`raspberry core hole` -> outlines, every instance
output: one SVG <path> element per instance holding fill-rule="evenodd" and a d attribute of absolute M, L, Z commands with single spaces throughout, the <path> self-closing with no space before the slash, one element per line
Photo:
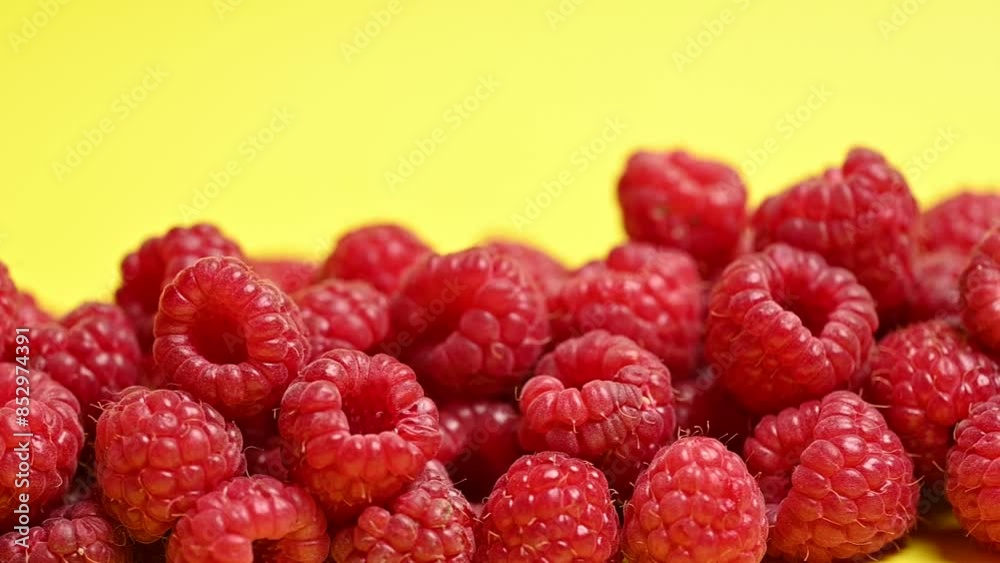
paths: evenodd
<path fill-rule="evenodd" d="M 829 319 L 829 316 L 832 311 L 816 302 L 817 300 L 807 295 L 786 295 L 778 300 L 779 305 L 784 309 L 791 312 L 799 317 L 804 327 L 808 330 L 815 336 L 820 336 Z"/>
<path fill-rule="evenodd" d="M 199 313 L 193 324 L 192 331 L 192 340 L 197 352 L 210 362 L 217 364 L 237 364 L 247 360 L 248 356 L 246 341 L 242 327 L 228 315 L 212 310 L 207 310 Z"/>

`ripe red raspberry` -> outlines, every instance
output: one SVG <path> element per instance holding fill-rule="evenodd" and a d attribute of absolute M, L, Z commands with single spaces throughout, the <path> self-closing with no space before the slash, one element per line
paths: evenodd
<path fill-rule="evenodd" d="M 541 354 L 550 337 L 544 296 L 514 259 L 480 248 L 472 248 L 455 254 L 430 256 L 412 269 L 391 303 L 394 334 L 390 342 L 382 347 L 413 367 L 435 396 L 447 397 L 480 398 L 509 393 L 522 381 Z"/>
<path fill-rule="evenodd" d="M 364 282 L 329 279 L 292 294 L 293 299 L 299 307 L 310 344 L 311 359 L 315 359 L 328 351 L 338 348 L 369 350 L 382 341 L 388 333 L 390 324 L 388 298 Z"/>
<path fill-rule="evenodd" d="M 718 439 L 735 451 L 742 451 L 742 443 L 752 431 L 755 422 L 754 417 L 735 401 L 722 384 L 721 380 L 711 368 L 699 369 L 696 376 L 688 380 L 675 383 L 675 412 L 679 436 L 683 436 L 692 434 L 709 436 Z"/>
<path fill-rule="evenodd" d="M 15 302 L 15 317 L 17 326 L 22 327 L 32 327 L 41 325 L 53 321 L 52 316 L 38 305 L 37 301 L 32 294 L 24 291 L 20 291 Z"/>
<path fill-rule="evenodd" d="M 484 507 L 476 533 L 477 551 L 475 561 L 479 563 L 507 563 L 537 561 L 585 561 L 589 563 L 606 563 L 617 553 L 619 536 L 618 516 L 604 475 L 589 463 L 557 452 L 544 452 L 522 457 L 498 481 Z"/>
<path fill-rule="evenodd" d="M 537 285 L 542 291 L 550 308 L 557 298 L 563 284 L 571 273 L 564 265 L 548 254 L 537 248 L 524 243 L 501 240 L 495 240 L 488 243 L 483 247 L 513 259 L 519 263 L 526 273 Z"/>
<path fill-rule="evenodd" d="M 291 478 L 314 493 L 335 524 L 343 523 L 358 515 L 369 505 L 383 502 L 395 496 L 407 484 L 415 479 L 437 452 L 441 441 L 437 407 L 424 393 L 411 369 L 389 356 L 381 354 L 371 357 L 359 351 L 339 349 L 327 353 L 304 368 L 299 376 L 289 387 L 281 403 L 279 425 L 281 436 L 288 444 Z"/>
<path fill-rule="evenodd" d="M 174 227 L 162 236 L 148 239 L 134 252 L 126 256 L 121 265 L 122 282 L 115 295 L 116 303 L 123 308 L 135 325 L 143 350 L 148 351 L 153 343 L 153 318 L 157 311 L 162 288 L 182 269 L 192 265 L 197 259 L 208 256 L 229 256 L 244 258 L 239 246 L 210 224 L 197 224 L 189 227 Z"/>
<path fill-rule="evenodd" d="M 890 334 L 879 343 L 872 362 L 868 400 L 880 406 L 889 426 L 899 437 L 914 461 L 918 473 L 931 482 L 943 476 L 947 452 L 951 448 L 954 425 L 966 417 L 970 406 L 1000 393 L 1000 366 L 973 346 L 958 329 L 943 321 L 931 321 L 905 327 Z"/>
<path fill-rule="evenodd" d="M 913 274 L 912 265 L 918 218 L 917 204 L 901 174 L 887 163 L 883 156 L 871 150 L 857 148 L 850 151 L 842 167 L 828 170 L 821 176 L 808 179 L 765 201 L 753 217 L 757 248 L 761 249 L 777 241 L 821 254 L 830 265 L 849 269 L 874 297 L 884 326 L 892 326 L 900 319 L 912 296 Z"/>
<path fill-rule="evenodd" d="M 294 485 L 282 483 L 273 478 L 261 475 L 250 477 L 236 477 L 197 499 L 191 508 L 179 520 L 168 542 L 167 559 L 169 563 L 236 563 L 271 562 L 321 563 L 327 559 L 330 541 L 326 531 L 326 522 L 320 509 L 306 491 Z"/>
<path fill-rule="evenodd" d="M 592 331 L 580 337 L 562 342 L 538 363 L 535 374 L 522 388 L 519 407 L 524 414 L 520 431 L 521 444 L 530 451 L 555 450 L 592 462 L 606 474 L 612 488 L 626 495 L 641 470 L 674 435 L 675 422 L 670 372 L 656 356 L 640 347 L 630 339 L 603 331 Z"/>
<path fill-rule="evenodd" d="M 1000 549 L 1000 515 L 997 510 L 997 499 L 1000 494 L 1000 485 L 996 477 L 997 459 L 1000 459 L 1000 396 L 995 396 L 970 408 L 968 417 L 956 426 L 955 445 L 947 455 L 947 476 L 946 493 L 960 524 L 969 536 L 993 550 Z"/>
<path fill-rule="evenodd" d="M 916 277 L 912 302 L 908 317 L 909 322 L 917 322 L 939 318 L 959 318 L 961 313 L 959 284 L 961 275 L 968 263 L 968 256 L 949 250 L 939 250 L 920 254 L 916 258 L 914 266 Z"/>
<path fill-rule="evenodd" d="M 591 263 L 580 269 L 564 286 L 559 298 L 559 310 L 555 312 L 558 341 L 599 329 L 628 337 L 663 360 L 675 378 L 684 379 L 695 366 L 698 344 L 702 331 L 703 303 L 701 282 L 694 262 L 687 254 L 672 250 L 659 250 L 647 244 L 629 243 L 613 249 L 605 260 Z"/>
<path fill-rule="evenodd" d="M 155 328 L 154 358 L 168 380 L 229 417 L 239 418 L 251 416 L 276 406 L 287 385 L 296 375 L 308 356 L 308 343 L 298 310 L 291 299 L 271 284 L 260 279 L 242 261 L 232 258 L 208 257 L 183 270 L 164 288 Z"/>
<path fill-rule="evenodd" d="M 977 193 L 969 191 L 962 191 L 940 202 L 921 215 L 919 236 L 922 247 L 930 251 L 949 250 L 966 256 L 970 255 L 985 235 L 1000 222 L 1000 195 L 992 193 Z"/>
<path fill-rule="evenodd" d="M 310 286 L 316 278 L 318 267 L 314 263 L 293 259 L 273 258 L 275 259 L 252 259 L 247 262 L 258 276 L 274 284 L 285 293 L 291 294 Z"/>
<path fill-rule="evenodd" d="M 84 439 L 80 418 L 80 404 L 70 391 L 43 372 L 32 369 L 29 375 L 21 364 L 0 363 L 0 529 L 9 530 L 11 526 L 40 521 L 45 510 L 60 499 L 68 490 L 77 466 Z M 22 506 L 20 494 L 29 495 L 28 514 L 15 514 L 14 510 Z M 20 424 L 27 418 L 27 425 Z M 20 434 L 32 434 L 28 438 Z M 26 453 L 31 457 L 24 461 Z M 25 417 L 25 407 L 29 411 Z"/>
<path fill-rule="evenodd" d="M 489 495 L 496 481 L 512 463 L 522 456 L 524 452 L 520 446 L 517 433 L 521 418 L 514 406 L 505 402 L 486 400 L 447 403 L 439 408 L 439 415 L 442 438 L 441 447 L 435 459 L 443 463 L 459 489 L 471 500 L 478 502 Z"/>
<path fill-rule="evenodd" d="M 132 551 L 127 535 L 111 520 L 104 513 L 95 501 L 84 501 L 55 510 L 42 524 L 31 527 L 27 535 L 27 548 L 15 543 L 19 535 L 14 531 L 0 537 L 0 560 L 10 562 L 20 561 L 34 563 L 133 563 Z"/>
<path fill-rule="evenodd" d="M 243 442 L 239 430 L 208 405 L 198 402 L 183 391 L 134 387 L 123 392 L 119 400 L 108 407 L 97 422 L 95 449 L 97 478 L 105 509 L 126 527 L 131 536 L 139 542 L 150 543 L 166 535 L 179 516 L 192 507 L 197 499 L 226 480 L 244 471 L 245 463 L 242 453 Z"/>
<path fill-rule="evenodd" d="M 22 298 L 13 281 L 5 264 L 0 261 L 0 336 L 0 354 L 10 354 L 14 352 L 4 349 L 11 344 L 8 341 L 15 328 L 22 325 L 18 324 L 18 311 Z"/>
<path fill-rule="evenodd" d="M 623 551 L 630 561 L 669 563 L 679 561 L 726 563 L 758 563 L 765 554 L 768 530 L 764 499 L 760 489 L 741 458 L 715 439 L 690 436 L 662 449 L 638 480 L 633 497 L 625 506 L 625 520 L 623 532 Z"/>
<path fill-rule="evenodd" d="M 791 560 L 821 563 L 873 554 L 905 535 L 915 524 L 919 485 L 914 479 L 912 463 L 899 440 L 876 409 L 850 391 L 836 391 L 819 401 L 812 401 L 763 418 L 745 444 L 744 455 L 750 473 L 756 475 L 767 504 L 770 525 L 769 554 Z"/>
<path fill-rule="evenodd" d="M 631 240 L 685 250 L 699 263 L 702 273 L 708 277 L 726 265 L 734 256 L 740 239 L 747 223 L 747 189 L 737 172 L 723 163 L 695 157 L 683 151 L 666 152 L 637 152 L 630 157 L 618 184 L 617 192 L 626 230 Z"/>
<path fill-rule="evenodd" d="M 413 233 L 401 226 L 392 224 L 376 224 L 359 228 L 347 233 L 338 240 L 333 251 L 320 269 L 319 278 L 334 278 L 365 281 L 386 295 L 392 295 L 400 284 L 407 270 L 427 255 L 432 253 L 431 249 Z"/>
<path fill-rule="evenodd" d="M 475 551 L 474 530 L 475 517 L 467 500 L 452 484 L 442 466 L 433 460 L 418 478 L 385 506 L 370 506 L 360 515 L 355 523 L 338 531 L 332 539 L 330 555 L 335 563 L 360 563 L 381 561 L 463 563 L 471 562 Z"/>
<path fill-rule="evenodd" d="M 818 255 L 778 243 L 758 253 L 739 258 L 727 268 L 713 290 L 709 308 L 705 344 L 706 359 L 736 399 L 746 408 L 755 414 L 768 414 L 807 400 L 821 398 L 834 389 L 844 388 L 868 358 L 878 324 L 874 303 L 868 291 L 846 270 L 830 266 Z"/>
<path fill-rule="evenodd" d="M 994 351 L 1000 353 L 1000 226 L 986 235 L 972 257 L 960 280 L 961 304 L 964 324 L 967 330 L 983 344 Z"/>

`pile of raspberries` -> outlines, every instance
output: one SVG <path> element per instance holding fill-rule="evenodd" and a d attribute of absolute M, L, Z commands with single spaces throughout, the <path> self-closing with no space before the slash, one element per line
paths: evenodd
<path fill-rule="evenodd" d="M 949 505 L 968 536 L 988 549 L 1000 546 L 1000 194 L 964 192 L 921 212 L 903 176 L 876 151 L 850 150 L 842 165 L 800 182 L 748 212 L 746 184 L 732 167 L 683 152 L 638 152 L 628 160 L 616 191 L 629 241 L 575 270 L 529 244 L 494 239 L 455 253 L 439 254 L 404 226 L 386 224 L 361 227 L 341 237 L 324 263 L 248 257 L 234 240 L 210 224 L 179 227 L 144 242 L 124 259 L 114 303 L 89 303 L 54 319 L 0 269 L 0 524 L 0 561 L 227 563 L 273 562 L 524 563 L 713 563 L 869 561 L 900 548 L 920 521 Z M 14 423 L 28 404 L 27 426 Z"/>

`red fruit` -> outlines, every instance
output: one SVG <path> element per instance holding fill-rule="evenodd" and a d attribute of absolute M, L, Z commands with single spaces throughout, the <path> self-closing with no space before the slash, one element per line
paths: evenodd
<path fill-rule="evenodd" d="M 769 554 L 793 561 L 807 560 L 811 563 L 822 563 L 874 554 L 906 534 L 915 524 L 919 485 L 913 477 L 913 465 L 898 438 L 888 427 L 878 411 L 850 391 L 836 391 L 819 401 L 812 401 L 763 418 L 745 444 L 744 455 L 750 473 L 756 476 L 765 498 L 770 524 Z"/>
<path fill-rule="evenodd" d="M 196 398 L 206 402 L 228 417 L 248 417 L 276 406 L 289 382 L 296 376 L 308 356 L 308 346 L 298 309 L 287 296 L 271 284 L 260 279 L 241 261 L 231 258 L 208 257 L 183 270 L 164 289 L 155 329 L 154 358 L 169 382 L 189 392 Z"/>
<path fill-rule="evenodd" d="M 569 270 L 561 263 L 542 250 L 525 243 L 501 240 L 495 240 L 488 243 L 483 247 L 513 259 L 519 263 L 526 273 L 542 291 L 546 298 L 547 304 L 552 305 L 557 298 L 563 284 L 570 274 Z"/>
<path fill-rule="evenodd" d="M 134 387 L 123 392 L 119 400 L 108 407 L 97 422 L 95 449 L 97 480 L 101 490 L 103 504 L 108 513 L 122 523 L 132 537 L 141 543 L 150 543 L 166 535 L 180 515 L 192 507 L 197 499 L 221 483 L 246 469 L 242 452 L 243 442 L 239 430 L 208 405 L 198 402 L 185 392 L 165 389 L 156 390 Z"/>
<path fill-rule="evenodd" d="M 890 334 L 880 342 L 872 362 L 868 400 L 880 406 L 889 426 L 900 438 L 904 446 L 914 460 L 917 472 L 931 482 L 943 476 L 947 452 L 953 444 L 952 436 L 955 424 L 967 417 L 970 406 L 1000 393 L 1000 367 L 993 360 L 970 344 L 959 330 L 944 321 L 931 321 L 908 326 Z"/>
<path fill-rule="evenodd" d="M 915 322 L 940 318 L 959 318 L 961 312 L 959 284 L 961 276 L 969 261 L 966 255 L 947 250 L 926 252 L 917 256 L 914 267 L 916 275 L 913 297 L 908 320 Z"/>
<path fill-rule="evenodd" d="M 541 359 L 532 378 L 528 380 L 521 391 L 520 408 L 524 414 L 520 434 L 522 446 L 531 451 L 555 450 L 592 462 L 606 474 L 612 488 L 626 494 L 640 471 L 653 457 L 659 449 L 673 438 L 675 423 L 670 372 L 656 356 L 640 347 L 630 339 L 603 331 L 592 331 L 581 337 L 564 341 L 551 353 Z"/>
<path fill-rule="evenodd" d="M 768 523 L 765 513 L 765 501 L 758 485 L 739 456 L 729 451 L 718 440 L 702 437 L 684 438 L 662 449 L 639 479 L 633 497 L 625 506 L 625 522 L 623 532 L 623 550 L 628 560 L 640 563 L 671 562 L 756 563 L 763 558 L 767 545 Z"/>
<path fill-rule="evenodd" d="M 556 321 L 558 341 L 598 329 L 630 338 L 642 347 L 660 357 L 676 378 L 685 378 L 694 367 L 702 328 L 702 291 L 696 265 L 688 255 L 674 250 L 658 250 L 648 244 L 630 243 L 613 249 L 605 260 L 586 265 L 566 282 L 560 295 Z"/>
<path fill-rule="evenodd" d="M 1000 459 L 1000 397 L 995 396 L 972 407 L 967 418 L 956 426 L 955 445 L 947 455 L 947 476 L 946 493 L 961 527 L 975 540 L 994 550 L 1000 548 L 1000 515 L 997 510 L 1000 493 L 1000 482 L 997 478 L 998 459 Z"/>
<path fill-rule="evenodd" d="M 976 193 L 968 191 L 962 191 L 940 202 L 921 215 L 919 235 L 921 245 L 929 251 L 948 250 L 965 256 L 969 256 L 985 235 L 1000 222 L 1000 195 L 992 193 Z"/>
<path fill-rule="evenodd" d="M 414 267 L 400 287 L 391 304 L 394 333 L 390 343 L 383 345 L 383 349 L 398 356 L 414 368 L 435 395 L 443 397 L 482 398 L 510 393 L 525 377 L 540 355 L 549 339 L 549 327 L 543 294 L 514 259 L 480 248 L 474 248 L 452 254 L 431 256 Z"/>
<path fill-rule="evenodd" d="M 878 324 L 874 303 L 868 291 L 846 270 L 829 266 L 819 255 L 779 244 L 758 253 L 741 257 L 728 267 L 712 291 L 705 341 L 705 359 L 720 376 L 725 386 L 744 407 L 755 414 L 768 414 L 807 400 L 821 398 L 833 390 L 845 387 L 868 358 Z"/>
<path fill-rule="evenodd" d="M 499 480 L 484 506 L 476 536 L 477 552 L 475 560 L 479 563 L 506 563 L 534 561 L 585 561 L 589 563 L 605 563 L 617 552 L 619 535 L 618 517 L 604 475 L 589 463 L 557 452 L 543 452 L 525 456 L 516 461 Z"/>
<path fill-rule="evenodd" d="M 0 336 L 0 353 L 6 357 L 12 355 L 13 351 L 4 349 L 12 345 L 10 334 L 14 332 L 15 328 L 20 327 L 18 313 L 22 300 L 21 296 L 11 279 L 6 265 L 0 262 Z"/>
<path fill-rule="evenodd" d="M 0 560 L 8 562 L 21 561 L 33 563 L 129 563 L 133 562 L 132 551 L 127 534 L 105 515 L 97 503 L 90 501 L 83 501 L 57 510 L 39 525 L 31 527 L 27 535 L 27 548 L 16 543 L 20 535 L 15 531 L 0 537 Z"/>
<path fill-rule="evenodd" d="M 468 502 L 449 480 L 443 466 L 433 460 L 419 477 L 384 507 L 374 506 L 368 507 L 353 524 L 338 531 L 333 538 L 330 555 L 335 563 L 360 563 L 384 561 L 415 562 L 469 563 L 475 551 L 474 530 L 475 517 Z"/>
<path fill-rule="evenodd" d="M 441 447 L 436 457 L 445 467 L 458 488 L 470 499 L 478 501 L 488 496 L 497 480 L 511 464 L 524 454 L 518 440 L 517 432 L 520 422 L 520 415 L 512 404 L 499 401 L 478 400 L 446 404 L 439 408 L 439 418 L 442 437 Z"/>
<path fill-rule="evenodd" d="M 21 364 L 0 363 L 0 529 L 9 530 L 19 519 L 13 511 L 21 505 L 20 495 L 28 495 L 29 519 L 33 522 L 40 522 L 44 511 L 59 500 L 69 489 L 83 445 L 84 437 L 80 419 L 80 404 L 71 392 L 43 372 L 32 369 L 30 374 Z M 29 455 L 27 477 L 21 467 L 25 454 Z"/>
<path fill-rule="evenodd" d="M 357 516 L 368 506 L 389 500 L 420 474 L 427 462 L 437 453 L 441 440 L 437 407 L 424 393 L 411 369 L 389 356 L 381 354 L 371 357 L 359 351 L 339 349 L 327 353 L 304 368 L 299 376 L 289 387 L 281 403 L 279 426 L 282 438 L 288 443 L 291 478 L 314 493 L 335 524 L 344 523 Z"/>
<path fill-rule="evenodd" d="M 684 250 L 699 263 L 702 273 L 708 277 L 726 265 L 734 256 L 747 221 L 747 189 L 737 172 L 721 162 L 699 159 L 683 151 L 666 152 L 637 152 L 630 157 L 618 184 L 617 192 L 626 230 L 631 240 Z"/>
<path fill-rule="evenodd" d="M 326 531 L 326 521 L 314 500 L 300 487 L 282 483 L 270 477 L 269 476 L 236 477 L 197 499 L 192 508 L 180 518 L 168 542 L 167 563 L 235 563 L 272 562 L 321 563 L 327 559 L 330 541 Z"/>
<path fill-rule="evenodd" d="M 960 280 L 961 302 L 963 318 L 966 329 L 983 344 L 994 351 L 1000 353 L 1000 226 L 986 235 L 972 257 Z"/>
<path fill-rule="evenodd" d="M 431 249 L 415 235 L 402 226 L 391 224 L 376 224 L 359 228 L 349 232 L 338 240 L 332 253 L 326 260 L 319 273 L 320 279 L 329 278 L 365 281 L 384 294 L 390 295 L 396 291 L 408 269 L 427 255 L 432 253 Z"/>
<path fill-rule="evenodd" d="M 311 285 L 315 280 L 318 269 L 317 265 L 310 262 L 295 259 L 281 258 L 271 259 L 252 259 L 247 262 L 258 276 L 272 283 L 284 292 L 290 294 L 301 290 Z"/>
<path fill-rule="evenodd" d="M 244 453 L 247 464 L 247 474 L 252 476 L 258 474 L 271 476 L 281 481 L 288 481 L 288 471 L 284 463 L 285 459 L 285 454 L 278 428 L 276 411 L 262 413 L 256 417 L 240 421 L 239 427 L 244 439 Z"/>
<path fill-rule="evenodd" d="M 679 436 L 684 436 L 692 434 L 709 436 L 718 439 L 735 451 L 742 451 L 742 442 L 752 431 L 754 424 L 754 417 L 743 409 L 730 395 L 723 386 L 720 379 L 710 368 L 699 370 L 697 375 L 691 379 L 675 383 L 675 411 Z"/>
<path fill-rule="evenodd" d="M 913 262 L 918 216 L 917 204 L 901 174 L 887 163 L 882 154 L 866 149 L 856 148 L 851 150 L 841 168 L 828 170 L 821 176 L 808 179 L 765 201 L 753 217 L 757 248 L 762 249 L 775 242 L 782 242 L 820 254 L 831 265 L 850 270 L 871 293 L 876 301 L 883 326 L 892 326 L 901 318 L 912 296 L 913 282 Z"/>
<path fill-rule="evenodd" d="M 316 359 L 324 353 L 337 348 L 346 348 L 360 350 L 369 350 L 384 339 L 389 330 L 389 307 L 387 298 L 366 283 L 330 279 L 304 289 L 291 296 L 299 307 L 310 343 L 311 359 Z"/>

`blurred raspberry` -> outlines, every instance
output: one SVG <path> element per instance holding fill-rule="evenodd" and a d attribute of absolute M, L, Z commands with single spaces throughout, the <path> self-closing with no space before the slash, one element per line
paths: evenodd
<path fill-rule="evenodd" d="M 934 319 L 952 318 L 958 319 L 961 313 L 959 284 L 961 275 L 970 260 L 966 255 L 947 250 L 920 253 L 916 258 L 914 266 L 916 275 L 913 298 L 909 313 L 909 322 L 917 322 Z"/>
<path fill-rule="evenodd" d="M 253 270 L 259 277 L 272 283 L 284 292 L 290 294 L 297 292 L 311 285 L 316 278 L 318 267 L 313 263 L 301 260 L 286 258 L 274 258 L 272 259 L 252 259 L 247 262 Z"/>
<path fill-rule="evenodd" d="M 524 453 L 518 441 L 517 433 L 521 417 L 513 405 L 504 402 L 485 400 L 476 400 L 446 404 L 440 407 L 439 417 L 442 436 L 442 443 L 436 459 L 444 464 L 456 486 L 471 500 L 478 502 L 489 495 L 497 479 Z"/>
<path fill-rule="evenodd" d="M 132 551 L 127 535 L 106 516 L 96 502 L 85 501 L 58 509 L 39 525 L 31 527 L 27 535 L 27 548 L 16 543 L 19 534 L 15 531 L 0 537 L 0 560 L 7 562 L 23 561 L 27 563 L 129 563 L 133 562 Z"/>
<path fill-rule="evenodd" d="M 754 417 L 744 409 L 729 395 L 718 376 L 709 367 L 698 370 L 696 376 L 688 380 L 675 383 L 675 411 L 679 436 L 694 435 L 702 435 L 718 439 L 735 451 L 742 451 L 743 440 L 753 431 Z"/>
<path fill-rule="evenodd" d="M 985 235 L 1000 222 L 1000 195 L 993 193 L 979 193 L 968 191 L 962 191 L 945 199 L 921 215 L 919 235 L 921 246 L 930 251 L 948 250 L 968 257 Z"/>
<path fill-rule="evenodd" d="M 0 261 L 0 336 L 0 355 L 10 356 L 13 352 L 4 349 L 9 345 L 9 337 L 19 325 L 18 311 L 22 301 L 21 295 L 18 291 L 5 264 Z"/>
<path fill-rule="evenodd" d="M 537 285 L 542 290 L 551 311 L 551 304 L 555 302 L 563 284 L 571 273 L 564 265 L 548 254 L 540 249 L 525 243 L 501 240 L 495 240 L 485 244 L 485 248 L 513 259 L 521 265 L 525 272 Z"/>
<path fill-rule="evenodd" d="M 986 234 L 974 253 L 960 280 L 961 304 L 964 324 L 967 330 L 983 344 L 995 352 L 1000 353 L 1000 226 Z"/>
<path fill-rule="evenodd" d="M 389 332 L 389 306 L 387 298 L 365 282 L 328 279 L 291 295 L 299 307 L 310 343 L 311 359 L 316 359 L 324 353 L 337 348 L 346 348 L 367 351 L 382 341 Z"/>
<path fill-rule="evenodd" d="M 384 294 L 391 295 L 396 291 L 408 269 L 426 256 L 432 253 L 431 249 L 413 233 L 401 226 L 393 224 L 375 224 L 355 229 L 345 234 L 337 242 L 333 251 L 320 269 L 319 279 L 334 278 L 365 281 Z"/>
<path fill-rule="evenodd" d="M 998 460 L 1000 456 L 1000 397 L 995 396 L 970 408 L 969 416 L 957 425 L 955 433 L 955 445 L 947 455 L 947 496 L 958 520 L 967 535 L 994 551 L 1000 549 L 1000 504 L 996 501 L 1000 494 L 1000 481 L 997 477 Z"/>
<path fill-rule="evenodd" d="M 248 419 L 239 420 L 238 425 L 243 438 L 248 475 L 268 475 L 284 482 L 288 480 L 288 472 L 285 463 L 285 454 L 277 423 L 277 411 L 268 411 Z"/>

